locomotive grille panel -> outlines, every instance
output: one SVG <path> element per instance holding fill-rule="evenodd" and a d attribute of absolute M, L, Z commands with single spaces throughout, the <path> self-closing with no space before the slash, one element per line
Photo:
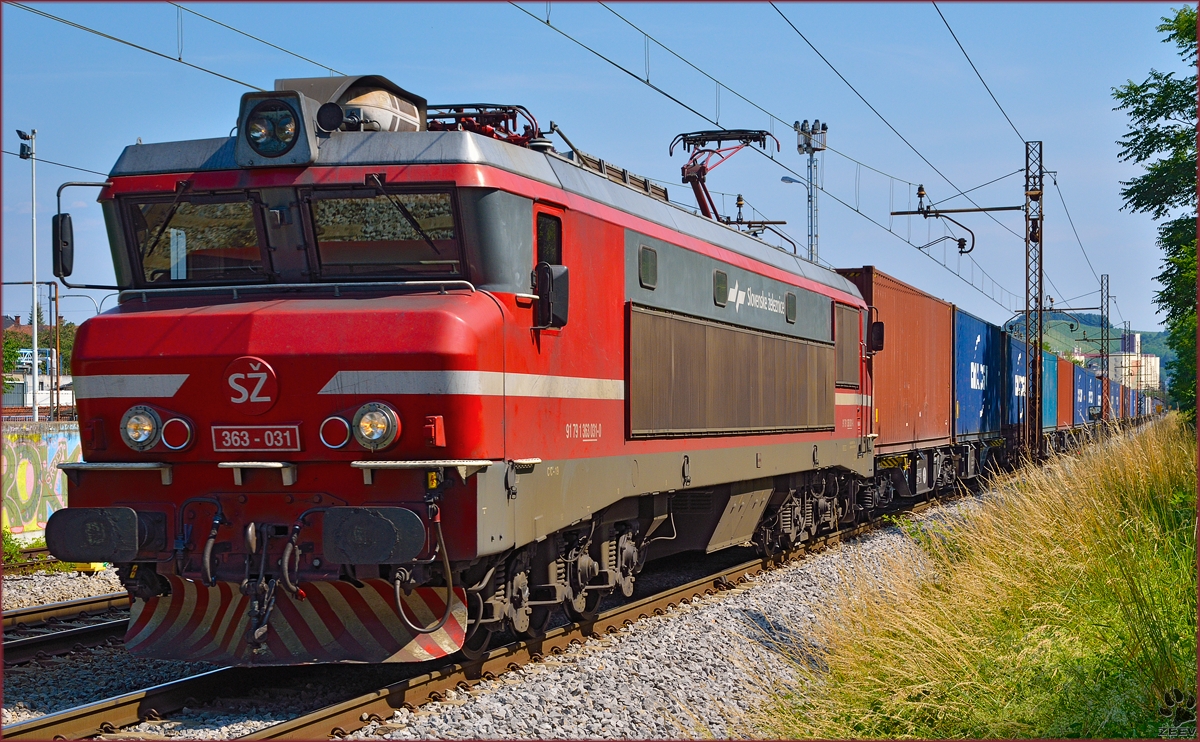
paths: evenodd
<path fill-rule="evenodd" d="M 834 426 L 834 347 L 633 307 L 630 314 L 629 397 L 630 432 L 632 437 L 688 436 L 829 429 Z"/>
<path fill-rule="evenodd" d="M 713 512 L 713 493 L 709 491 L 693 491 L 676 493 L 671 502 L 671 510 L 678 514 L 707 514 Z"/>

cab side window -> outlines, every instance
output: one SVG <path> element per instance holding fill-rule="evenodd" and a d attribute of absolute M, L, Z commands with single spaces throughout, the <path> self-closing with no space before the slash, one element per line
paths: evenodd
<path fill-rule="evenodd" d="M 537 263 L 547 263 L 551 265 L 562 265 L 562 222 L 560 218 L 546 213 L 537 213 L 536 217 L 537 257 Z"/>

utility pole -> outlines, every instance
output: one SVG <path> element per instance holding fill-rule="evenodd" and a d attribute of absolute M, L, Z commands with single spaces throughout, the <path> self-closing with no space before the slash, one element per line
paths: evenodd
<path fill-rule="evenodd" d="M 1042 202 L 1044 173 L 1042 141 L 1026 142 L 1025 194 L 1026 238 L 1026 290 L 1025 335 L 1028 344 L 1026 385 L 1027 395 L 1024 444 L 1027 457 L 1034 461 L 1042 459 L 1042 392 L 1043 296 L 1043 217 Z"/>
<path fill-rule="evenodd" d="M 1109 286 L 1109 274 L 1101 274 L 1100 281 L 1101 331 L 1100 350 L 1100 363 L 1101 367 L 1103 396 L 1102 405 L 1102 420 L 1108 420 L 1112 417 L 1111 402 L 1111 391 L 1108 386 L 1112 383 L 1109 371 L 1110 343 L 1109 318 L 1110 291 Z"/>
<path fill-rule="evenodd" d="M 808 261 L 816 263 L 819 254 L 818 209 L 817 185 L 819 178 L 819 166 L 816 159 L 816 153 L 827 149 L 827 123 L 821 123 L 818 119 L 814 119 L 811 128 L 807 119 L 802 123 L 797 122 L 794 127 L 798 135 L 798 153 L 807 155 L 808 215 Z"/>
<path fill-rule="evenodd" d="M 32 392 L 31 397 L 32 419 L 36 423 L 39 418 L 39 412 L 37 398 L 39 376 L 38 336 L 38 290 L 36 270 L 37 251 L 36 246 L 36 129 L 31 129 L 30 134 L 18 129 L 17 134 L 22 141 L 19 154 L 20 158 L 30 160 L 31 166 L 31 206 L 32 256 L 31 272 L 32 284 L 32 298 L 31 321 L 32 329 L 32 359 L 31 380 Z"/>

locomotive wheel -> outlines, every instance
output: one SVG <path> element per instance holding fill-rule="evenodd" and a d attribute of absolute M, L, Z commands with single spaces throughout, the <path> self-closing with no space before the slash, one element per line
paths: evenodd
<path fill-rule="evenodd" d="M 531 622 L 532 607 L 528 605 L 530 594 L 529 576 L 527 571 L 523 571 L 514 575 L 508 585 L 508 608 L 507 615 L 510 625 L 517 634 L 523 634 L 529 631 Z"/>
<path fill-rule="evenodd" d="M 604 596 L 607 591 L 593 590 L 582 592 L 563 603 L 568 618 L 573 621 L 588 621 L 593 620 L 599 615 L 599 606 Z"/>
<path fill-rule="evenodd" d="M 480 627 L 475 633 L 464 642 L 461 652 L 464 657 L 469 660 L 475 660 L 482 656 L 487 652 L 494 634 L 494 630 L 488 628 Z"/>
<path fill-rule="evenodd" d="M 517 632 L 518 637 L 522 639 L 539 639 L 544 637 L 552 616 L 552 606 L 534 606 L 530 608 L 530 613 L 528 623 L 528 629 L 522 632 Z"/>
<path fill-rule="evenodd" d="M 494 633 L 496 624 L 477 624 L 474 632 L 468 634 L 460 651 L 465 658 L 469 660 L 477 659 L 486 653 Z M 484 605 L 481 597 L 476 595 L 479 599 L 479 611 L 469 618 L 477 622 L 482 616 Z"/>
<path fill-rule="evenodd" d="M 618 586 L 623 596 L 627 598 L 632 597 L 634 591 L 635 577 L 638 566 L 638 550 L 634 543 L 633 533 L 623 533 L 618 541 L 618 551 L 619 569 Z"/>

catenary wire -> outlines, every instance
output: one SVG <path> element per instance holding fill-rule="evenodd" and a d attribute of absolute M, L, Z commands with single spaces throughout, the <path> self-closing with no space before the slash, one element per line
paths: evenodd
<path fill-rule="evenodd" d="M 622 21 L 683 63 L 721 87 L 787 128 L 792 128 L 792 124 L 741 94 L 696 65 L 635 24 L 603 2 L 598 3 Z M 826 150 L 834 153 L 854 163 L 885 177 L 913 186 L 917 184 L 878 169 L 836 149 L 827 145 Z"/>
<path fill-rule="evenodd" d="M 855 94 L 864 104 L 916 154 L 947 183 L 959 193 L 951 198 L 966 194 L 935 166 L 918 150 L 884 117 L 867 100 L 819 51 L 772 1 L 770 4 L 785 21 L 795 32 Z M 984 211 L 985 215 L 998 225 L 1020 240 L 1024 241 L 1025 237 L 1021 235 L 996 218 L 992 213 Z M 966 195 L 967 200 L 978 209 L 979 204 Z M 1043 274 L 1053 287 L 1053 281 L 1049 277 L 1048 271 Z"/>
<path fill-rule="evenodd" d="M 280 46 L 198 12 L 192 9 L 174 2 L 168 3 L 179 9 L 258 42 L 294 57 L 339 75 L 345 75 L 345 73 Z"/>
<path fill-rule="evenodd" d="M 931 3 L 975 73 L 977 77 L 1013 130 L 1023 143 L 1025 140 L 984 79 L 935 1 Z M 1056 177 L 1052 175 L 1052 180 L 1059 194 L 1066 215 L 1089 268 L 1099 283 L 1100 279 L 1093 266 L 1079 236 L 1060 189 Z"/>
<path fill-rule="evenodd" d="M 935 166 L 918 150 L 883 116 L 867 100 L 807 38 L 772 1 L 770 4 L 792 29 L 851 90 L 858 98 L 922 160 L 953 188 L 960 192 L 951 198 L 966 194 Z M 1025 237 L 1019 234 L 999 220 L 989 212 L 984 211 L 984 214 L 997 224 L 1017 238 L 1024 241 Z M 1042 273 L 1057 293 L 1061 293 L 1047 272 Z M 979 204 L 966 195 L 967 200 L 978 208 Z"/>
<path fill-rule="evenodd" d="M 959 193 L 955 195 L 963 195 L 963 191 L 935 166 L 890 123 L 823 55 L 775 4 L 775 2 L 769 3 L 792 29 L 880 120 L 924 162 L 948 184 Z M 988 212 L 983 212 L 998 224 L 1019 238 L 1025 239 L 998 220 Z M 977 203 L 967 197 L 972 204 L 979 207 Z"/>
<path fill-rule="evenodd" d="M 712 125 L 723 128 L 715 121 L 632 71 L 573 37 L 561 29 L 542 19 L 510 0 L 511 5 L 539 23 L 547 26 L 557 33 L 643 84 L 659 93 Z M 956 271 L 926 252 L 918 250 L 959 278 L 1006 311 L 1014 311 L 1014 307 L 1006 305 Z M 901 241 L 915 248 L 915 244 L 893 232 L 885 226 L 818 185 L 818 189 L 827 194 L 840 204 L 853 211 Z M 1016 299 L 1018 295 L 1005 288 L 991 277 L 974 259 L 968 256 L 968 259 L 981 276 L 992 282 L 993 286 L 1002 292 L 1002 297 L 1006 294 Z M 764 157 L 798 178 L 802 176 L 796 171 L 762 151 L 753 148 L 753 151 Z"/>
<path fill-rule="evenodd" d="M 9 0 L 6 4 L 63 24 L 154 55 L 212 75 L 220 78 L 258 91 L 265 92 L 262 88 L 229 76 L 148 48 L 120 38 L 28 6 Z"/>
<path fill-rule="evenodd" d="M 1099 281 L 1100 279 L 1096 272 L 1084 247 L 1064 199 L 1056 177 L 1052 175 L 1052 181 L 1059 196 L 1070 225 L 1087 263 L 1096 280 Z"/>
<path fill-rule="evenodd" d="M 33 157 L 39 163 L 48 164 L 70 169 L 95 174 L 104 177 L 108 177 L 108 174 L 102 172 L 65 164 L 37 157 Z M 0 150 L 5 154 L 21 157 L 18 153 L 5 150 Z"/>
<path fill-rule="evenodd" d="M 940 200 L 936 202 L 931 202 L 929 207 L 932 207 L 958 197 L 958 196 L 971 192 L 1013 176 L 1014 175 L 1024 172 L 1024 169 L 1022 168 L 979 185 L 968 189 L 959 194 L 954 195 Z"/>
<path fill-rule="evenodd" d="M 948 30 L 980 81 L 1023 144 L 1026 141 L 992 92 L 984 79 L 948 22 L 935 1 L 932 4 Z"/>

